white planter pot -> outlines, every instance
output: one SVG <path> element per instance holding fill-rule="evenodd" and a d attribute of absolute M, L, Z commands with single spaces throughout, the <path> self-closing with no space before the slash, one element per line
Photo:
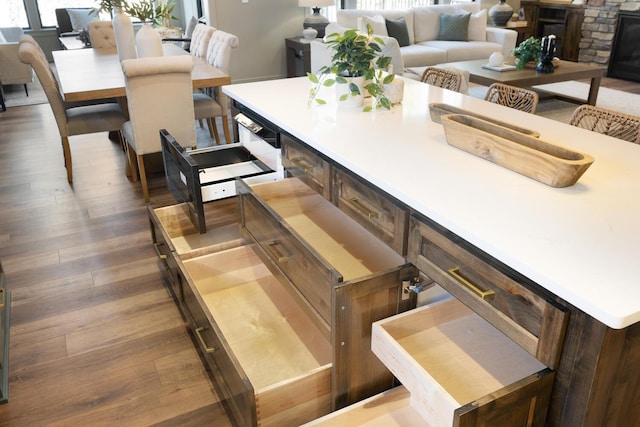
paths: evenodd
<path fill-rule="evenodd" d="M 148 23 L 144 23 L 137 33 L 135 38 L 138 57 L 156 57 L 163 56 L 162 41 L 160 34 Z"/>
<path fill-rule="evenodd" d="M 132 59 L 137 57 L 134 32 L 132 22 L 129 16 L 119 10 L 118 10 L 113 18 L 113 26 L 119 60 L 121 61 L 125 59 Z"/>
<path fill-rule="evenodd" d="M 364 76 L 360 77 L 346 78 L 348 83 L 341 84 L 339 83 L 336 84 L 336 98 L 338 101 L 338 107 L 358 107 L 362 106 L 364 98 Z M 360 95 L 351 95 L 349 88 L 349 82 L 357 85 L 359 89 Z"/>

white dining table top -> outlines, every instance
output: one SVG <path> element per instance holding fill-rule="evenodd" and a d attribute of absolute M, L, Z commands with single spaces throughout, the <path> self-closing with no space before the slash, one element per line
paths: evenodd
<path fill-rule="evenodd" d="M 122 97 L 126 97 L 124 77 L 116 48 L 92 49 L 61 50 L 52 52 L 61 92 L 65 101 L 70 102 Z M 202 58 L 194 57 L 194 67 L 192 74 L 194 88 L 215 87 L 230 84 L 231 80 L 229 75 L 221 70 L 210 65 Z M 163 43 L 164 56 L 175 55 L 184 55 L 189 53 L 172 43 Z"/>
<path fill-rule="evenodd" d="M 306 77 L 229 85 L 223 88 L 224 93 L 415 210 L 436 222 L 554 294 L 612 328 L 623 328 L 640 321 L 640 146 L 541 117 L 486 102 L 482 100 L 412 81 L 405 81 L 403 103 L 389 111 L 384 110 L 368 113 L 339 106 L 334 102 L 324 106 L 306 106 L 310 83 Z M 592 155 L 596 160 L 575 185 L 565 188 L 554 188 L 448 145 L 442 126 L 430 120 L 428 105 L 432 102 L 443 102 L 538 131 L 541 139 Z"/>

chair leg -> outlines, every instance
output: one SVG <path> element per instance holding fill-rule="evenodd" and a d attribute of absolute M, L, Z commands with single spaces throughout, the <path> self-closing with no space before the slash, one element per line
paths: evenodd
<path fill-rule="evenodd" d="M 67 178 L 69 183 L 72 183 L 72 160 L 70 151 L 70 147 L 68 137 L 61 137 L 61 141 L 63 149 L 64 163 L 67 173 Z"/>
<path fill-rule="evenodd" d="M 149 193 L 147 180 L 146 173 L 144 165 L 144 159 L 142 155 L 138 155 L 137 157 L 138 169 L 139 171 L 141 184 L 143 192 L 144 200 L 145 202 L 149 202 L 150 196 L 149 198 Z"/>
<path fill-rule="evenodd" d="M 27 98 L 29 96 L 27 84 L 25 82 L 24 87 L 26 94 Z"/>
<path fill-rule="evenodd" d="M 220 144 L 221 142 L 217 126 L 215 119 L 215 117 L 211 117 L 207 119 L 209 127 L 213 133 L 212 138 L 213 136 L 217 144 Z"/>
<path fill-rule="evenodd" d="M 136 156 L 135 152 L 129 144 L 125 142 L 126 148 L 126 154 L 127 160 L 126 169 L 126 173 L 134 182 L 138 180 L 138 165 Z"/>
<path fill-rule="evenodd" d="M 230 130 L 229 127 L 228 119 L 226 115 L 222 115 L 224 116 L 221 116 L 222 120 L 223 128 L 224 133 L 226 142 L 228 144 L 234 142 L 231 136 Z"/>

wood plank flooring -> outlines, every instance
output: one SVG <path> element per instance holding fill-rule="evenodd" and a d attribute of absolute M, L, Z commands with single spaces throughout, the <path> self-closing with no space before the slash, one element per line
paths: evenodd
<path fill-rule="evenodd" d="M 12 298 L 9 404 L 0 405 L 0 426 L 177 426 L 230 425 L 177 308 L 163 284 L 164 277 L 152 246 L 140 184 L 127 179 L 124 172 L 125 158 L 120 147 L 107 139 L 105 133 L 71 138 L 74 172 L 74 186 L 67 184 L 58 132 L 49 105 L 10 108 L 0 115 L 0 258 Z M 150 181 L 152 204 L 158 206 L 173 203 L 161 174 Z M 640 83 L 604 78 L 602 86 L 640 94 Z"/>

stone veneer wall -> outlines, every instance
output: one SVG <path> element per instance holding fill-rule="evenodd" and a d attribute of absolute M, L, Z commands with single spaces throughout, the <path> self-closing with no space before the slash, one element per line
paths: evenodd
<path fill-rule="evenodd" d="M 579 57 L 579 62 L 589 63 L 606 66 L 610 59 L 617 21 L 618 11 L 623 10 L 628 10 L 635 11 L 640 10 L 640 1 L 614 0 L 589 0 L 585 12 L 585 16 L 582 28 L 582 36 L 580 44 Z"/>

